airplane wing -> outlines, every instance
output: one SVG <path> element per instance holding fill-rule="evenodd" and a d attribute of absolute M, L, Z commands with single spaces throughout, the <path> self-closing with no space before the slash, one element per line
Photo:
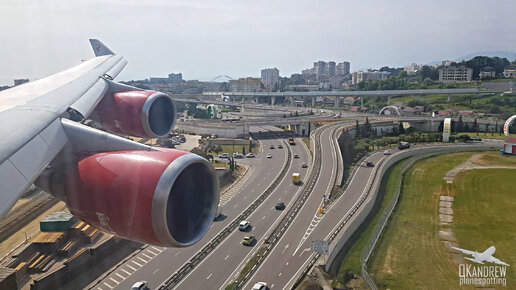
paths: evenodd
<path fill-rule="evenodd" d="M 177 117 L 176 107 L 171 97 L 158 91 L 141 89 L 112 81 L 126 65 L 126 60 L 117 55 L 100 41 L 93 39 L 91 43 L 95 57 L 67 70 L 45 78 L 8 89 L 0 92 L 0 218 L 6 215 L 21 195 L 33 184 L 65 202 L 71 213 L 96 228 L 130 240 L 161 246 L 176 247 L 186 247 L 199 241 L 209 229 L 217 210 L 219 199 L 219 184 L 217 175 L 211 163 L 199 155 L 174 149 L 151 147 L 117 135 L 147 138 L 164 138 L 173 130 Z M 100 126 L 113 134 L 87 126 L 87 122 Z"/>
<path fill-rule="evenodd" d="M 6 214 L 18 199 L 42 171 L 67 143 L 67 138 L 59 120 L 67 111 L 78 112 L 87 117 L 98 103 L 108 88 L 108 84 L 103 77 L 115 78 L 126 64 L 126 60 L 116 55 L 98 40 L 90 40 L 97 57 L 84 62 L 74 67 L 54 75 L 42 79 L 17 86 L 0 92 L 0 218 Z"/>
<path fill-rule="evenodd" d="M 455 247 L 452 246 L 451 248 L 459 251 L 467 255 L 475 256 L 476 252 L 471 251 Z"/>
<path fill-rule="evenodd" d="M 498 259 L 493 256 L 492 256 L 488 258 L 487 261 L 493 263 L 506 266 L 510 266 L 510 265 Z"/>

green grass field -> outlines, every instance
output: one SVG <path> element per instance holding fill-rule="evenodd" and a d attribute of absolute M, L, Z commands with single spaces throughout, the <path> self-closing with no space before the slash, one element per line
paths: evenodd
<path fill-rule="evenodd" d="M 221 145 L 222 151 L 217 154 L 225 153 L 229 153 L 230 155 L 236 152 L 238 153 L 242 153 L 243 151 L 243 147 L 245 148 L 245 152 L 246 154 L 249 153 L 249 145 Z M 256 153 L 257 149 L 257 147 L 253 147 L 251 152 L 254 153 Z"/>
<path fill-rule="evenodd" d="M 343 258 L 337 274 L 337 279 L 339 283 L 344 282 L 344 277 L 347 271 L 351 271 L 356 274 L 360 274 L 361 270 L 361 263 L 360 259 L 364 249 L 369 241 L 371 235 L 377 224 L 380 217 L 386 209 L 395 193 L 398 181 L 402 168 L 409 160 L 404 160 L 393 167 L 386 182 L 385 189 L 385 194 L 380 209 L 372 220 L 372 222 L 366 225 L 356 242 L 353 243 L 348 252 Z M 360 288 L 366 287 L 366 283 L 360 282 L 360 285 L 353 285 L 356 286 L 360 286 Z M 336 284 L 333 286 L 341 286 Z"/>
<path fill-rule="evenodd" d="M 492 133 L 487 133 L 479 132 L 478 135 L 474 132 L 462 132 L 460 133 L 454 134 L 454 136 L 468 135 L 472 138 L 492 139 L 504 140 L 508 138 L 509 138 L 502 134 L 497 133 L 491 134 Z M 510 137 L 516 137 L 516 134 L 510 134 Z"/>
<path fill-rule="evenodd" d="M 459 247 L 481 252 L 491 246 L 496 246 L 495 257 L 511 265 L 507 269 L 507 287 L 495 287 L 501 289 L 516 289 L 516 271 L 514 267 L 516 263 L 516 254 L 514 250 L 516 245 L 516 180 L 516 169 L 484 169 L 482 170 L 470 170 L 459 173 L 455 179 L 454 186 L 455 192 L 453 229 L 456 235 Z"/>
<path fill-rule="evenodd" d="M 449 188 L 443 179 L 446 172 L 468 159 L 474 153 L 459 153 L 429 158 L 417 163 L 408 173 L 404 181 L 401 199 L 391 219 L 389 226 L 382 236 L 371 260 L 371 267 L 370 272 L 380 288 L 401 289 L 452 289 L 458 287 L 458 277 L 456 268 L 450 260 L 439 240 L 438 233 L 440 226 L 438 222 L 438 200 L 441 193 L 448 192 Z"/>
<path fill-rule="evenodd" d="M 457 153 L 430 158 L 416 163 L 406 176 L 403 186 L 402 197 L 391 219 L 388 227 L 380 239 L 371 261 L 369 270 L 380 289 L 459 289 L 458 265 L 451 262 L 451 258 L 440 241 L 437 231 L 442 228 L 438 223 L 438 196 L 443 193 L 457 196 L 453 208 L 455 213 L 453 228 L 460 247 L 473 250 L 482 251 L 491 245 L 498 247 L 494 256 L 512 265 L 515 263 L 514 242 L 516 238 L 516 196 L 514 188 L 516 188 L 516 169 L 486 169 L 465 171 L 458 174 L 453 185 L 446 184 L 442 178 L 452 168 L 465 161 L 475 153 Z M 489 152 L 478 161 L 484 165 L 515 165 L 516 158 L 496 156 L 497 152 Z M 516 272 L 508 266 L 507 289 L 513 288 L 516 284 Z"/>

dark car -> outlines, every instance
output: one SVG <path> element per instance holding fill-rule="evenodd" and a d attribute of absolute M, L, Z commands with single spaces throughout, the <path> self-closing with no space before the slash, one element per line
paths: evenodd
<path fill-rule="evenodd" d="M 281 210 L 285 209 L 285 204 L 282 202 L 278 202 L 280 203 L 277 203 L 275 207 L 277 210 Z"/>
<path fill-rule="evenodd" d="M 367 167 L 374 167 L 374 164 L 370 161 L 369 160 L 366 164 Z"/>

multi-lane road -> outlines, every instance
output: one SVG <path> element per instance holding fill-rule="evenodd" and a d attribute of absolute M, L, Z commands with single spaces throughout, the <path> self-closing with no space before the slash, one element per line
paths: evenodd
<path fill-rule="evenodd" d="M 286 163 L 288 152 L 287 148 L 280 149 L 276 147 L 283 142 L 277 139 L 268 139 L 261 141 L 262 152 L 256 158 L 245 160 L 253 169 L 249 176 L 232 199 L 222 206 L 222 212 L 225 217 L 220 221 L 214 222 L 206 236 L 196 244 L 187 248 L 173 248 L 147 247 L 142 251 L 127 258 L 87 287 L 93 289 L 129 289 L 135 282 L 143 280 L 147 281 L 151 289 L 156 288 L 193 256 L 259 196 L 281 172 Z M 297 186 L 291 186 L 291 175 L 293 171 L 303 173 L 308 169 L 301 168 L 301 162 L 310 163 L 309 151 L 303 143 L 298 146 L 293 146 L 292 154 L 297 153 L 301 158 L 293 159 L 290 167 L 284 179 L 276 189 L 262 205 L 249 217 L 253 230 L 249 234 L 255 235 L 259 239 L 272 224 L 279 214 L 273 207 L 279 200 L 287 203 L 298 188 Z M 240 243 L 243 236 L 242 232 L 236 231 L 229 236 L 199 267 L 210 265 L 213 258 L 224 255 L 220 261 L 229 261 L 225 264 L 233 263 L 238 264 L 238 257 L 244 258 L 253 248 L 244 247 Z M 238 246 L 238 251 L 231 250 L 232 256 L 228 257 L 222 253 L 234 245 Z M 187 276 L 183 281 L 196 277 L 198 273 Z M 273 158 L 266 158 L 266 154 L 271 152 Z M 274 145 L 276 149 L 269 149 L 270 145 Z M 213 274 L 213 280 L 218 276 Z M 221 278 L 223 283 L 226 278 Z"/>
<path fill-rule="evenodd" d="M 254 129 L 258 131 L 277 131 L 266 139 L 261 140 L 261 153 L 254 159 L 245 160 L 253 169 L 248 177 L 239 187 L 233 197 L 222 206 L 222 211 L 225 216 L 223 220 L 214 223 L 207 234 L 199 243 L 187 248 L 170 248 L 148 247 L 126 259 L 88 287 L 94 289 L 129 289 L 135 282 L 143 280 L 147 281 L 151 289 L 158 288 L 206 245 L 255 201 L 282 172 L 286 172 L 277 185 L 262 203 L 246 218 L 251 223 L 251 230 L 244 232 L 234 229 L 204 257 L 181 279 L 173 285 L 174 289 L 223 289 L 235 281 L 245 265 L 279 224 L 301 194 L 312 171 L 317 173 L 314 186 L 288 227 L 265 258 L 251 274 L 243 288 L 248 290 L 257 282 L 267 282 L 271 289 L 291 289 L 307 264 L 315 255 L 310 248 L 313 240 L 327 240 L 355 204 L 379 177 L 375 177 L 375 167 L 364 166 L 369 161 L 376 165 L 391 157 L 379 152 L 370 155 L 357 165 L 344 192 L 335 200 L 330 201 L 326 199 L 334 189 L 339 169 L 338 147 L 334 132 L 345 124 L 341 123 L 322 127 L 314 134 L 316 154 L 320 154 L 320 165 L 311 163 L 315 160 L 301 139 L 296 139 L 296 145 L 290 146 L 283 139 L 274 137 L 281 135 L 277 128 L 265 125 Z M 258 241 L 250 247 L 242 245 L 243 236 L 254 235 Z M 292 184 L 292 175 L 295 171 L 301 174 L 304 184 L 300 186 Z M 278 210 L 274 206 L 279 202 L 283 202 L 288 206 L 284 211 Z M 325 213 L 317 212 L 319 208 L 325 208 Z M 308 168 L 301 168 L 303 162 L 308 164 Z M 266 158 L 266 153 L 271 153 L 273 158 Z M 292 158 L 296 153 L 300 158 Z M 280 143 L 285 148 L 279 149 Z M 272 144 L 276 149 L 269 149 Z M 391 149 L 392 154 L 398 149 Z"/>

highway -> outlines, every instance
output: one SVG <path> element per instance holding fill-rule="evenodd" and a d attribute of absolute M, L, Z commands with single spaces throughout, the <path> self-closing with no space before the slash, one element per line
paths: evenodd
<path fill-rule="evenodd" d="M 297 172 L 301 173 L 301 177 L 306 177 L 307 168 L 300 168 L 303 162 L 309 164 L 311 158 L 307 148 L 298 138 L 297 145 L 291 146 L 292 154 L 298 154 L 300 158 L 294 158 L 287 173 L 282 181 L 267 200 L 247 219 L 253 228 L 248 232 L 243 232 L 236 230 L 192 272 L 177 286 L 177 289 L 216 289 L 224 285 L 228 279 L 258 248 L 256 245 L 260 245 L 271 227 L 278 219 L 282 211 L 276 210 L 275 205 L 279 202 L 283 202 L 287 205 L 301 190 L 302 186 L 297 186 L 292 183 L 292 173 Z M 243 237 L 247 235 L 254 235 L 258 241 L 254 247 L 246 247 L 241 244 Z M 274 155 L 280 150 L 288 150 L 285 148 L 281 149 L 268 150 Z M 264 181 L 270 181 L 273 179 L 264 178 Z"/>
<path fill-rule="evenodd" d="M 143 280 L 147 281 L 152 290 L 156 288 L 195 254 L 238 215 L 269 186 L 271 180 L 275 178 L 283 168 L 287 159 L 287 149 L 275 149 L 273 153 L 273 159 L 264 158 L 271 144 L 277 145 L 281 143 L 279 140 L 271 139 L 261 141 L 263 151 L 253 159 L 246 159 L 240 162 L 246 162 L 254 167 L 252 174 L 233 198 L 226 203 L 222 208 L 222 213 L 226 216 L 223 220 L 215 222 L 203 239 L 193 246 L 186 248 L 176 248 L 150 247 L 135 255 L 127 257 L 126 260 L 120 263 L 87 287 L 91 289 L 129 289 L 135 282 Z"/>

